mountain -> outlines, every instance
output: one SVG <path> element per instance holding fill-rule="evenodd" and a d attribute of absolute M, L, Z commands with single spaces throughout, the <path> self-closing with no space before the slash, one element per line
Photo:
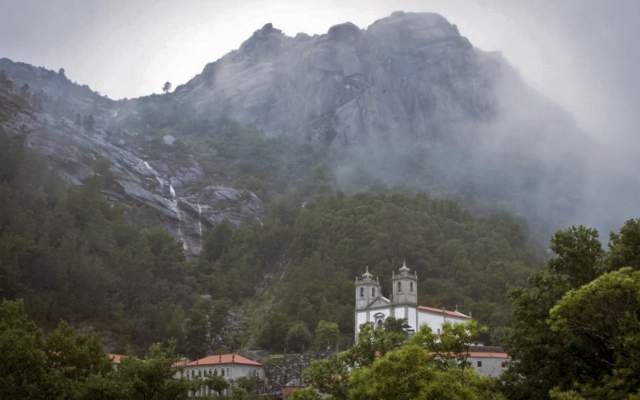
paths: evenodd
<path fill-rule="evenodd" d="M 437 14 L 397 12 L 362 29 L 350 23 L 333 26 L 326 34 L 287 36 L 268 23 L 238 48 L 207 66 L 201 73 L 172 93 L 116 102 L 69 81 L 63 70 L 56 72 L 2 59 L 0 67 L 17 88 L 27 84 L 31 111 L 12 115 L 0 122 L 5 133 L 25 135 L 29 146 L 48 156 L 62 175 L 75 184 L 81 183 L 106 163 L 113 183 L 103 190 L 114 200 L 149 206 L 192 255 L 200 252 L 202 232 L 226 219 L 236 224 L 264 216 L 265 205 L 293 191 L 297 200 L 303 202 L 327 188 L 349 192 L 396 188 L 411 192 L 425 191 L 436 197 L 456 199 L 477 212 L 506 209 L 525 219 L 534 231 L 542 235 L 571 221 L 580 204 L 583 180 L 581 146 L 586 141 L 567 113 L 528 87 L 501 55 L 475 49 L 448 20 Z"/>
<path fill-rule="evenodd" d="M 255 345 L 281 351 L 289 328 L 302 323 L 312 331 L 321 319 L 337 322 L 347 341 L 353 330 L 352 306 L 353 278 L 366 264 L 379 275 L 388 277 L 405 257 L 419 275 L 420 302 L 441 307 L 460 307 L 491 327 L 489 342 L 509 317 L 506 295 L 509 285 L 520 283 L 540 262 L 539 242 L 549 231 L 566 224 L 583 208 L 585 150 L 591 145 L 564 111 L 527 86 L 500 54 L 477 50 L 450 22 L 436 14 L 398 12 L 361 29 L 350 23 L 333 26 L 326 34 L 289 37 L 268 23 L 235 50 L 203 68 L 203 72 L 171 93 L 116 101 L 69 80 L 62 69 L 58 72 L 0 58 L 0 142 L 26 145 L 28 155 L 12 158 L 13 148 L 4 149 L 0 165 L 1 203 L 0 233 L 10 243 L 0 251 L 0 289 L 3 297 L 22 297 L 38 321 L 48 325 L 62 317 L 96 326 L 120 349 L 131 341 L 139 348 L 171 336 L 178 337 L 181 350 L 192 356 L 211 350 Z M 44 156 L 46 162 L 31 163 L 31 152 Z M 157 228 L 160 224 L 183 246 Z M 64 178 L 66 186 L 51 177 L 52 173 Z"/>

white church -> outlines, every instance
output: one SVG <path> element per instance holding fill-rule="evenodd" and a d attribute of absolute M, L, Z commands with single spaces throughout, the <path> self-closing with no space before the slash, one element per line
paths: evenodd
<path fill-rule="evenodd" d="M 356 296 L 355 319 L 355 339 L 357 340 L 360 326 L 365 323 L 370 322 L 377 326 L 382 326 L 386 318 L 391 317 L 398 319 L 405 319 L 410 327 L 410 332 L 414 332 L 424 325 L 429 326 L 434 333 L 440 333 L 444 323 L 460 323 L 470 320 L 471 316 L 455 311 L 417 305 L 418 294 L 417 289 L 417 272 L 412 272 L 407 266 L 405 261 L 397 273 L 393 272 L 392 281 L 392 299 L 383 296 L 379 280 L 367 271 L 355 280 Z"/>

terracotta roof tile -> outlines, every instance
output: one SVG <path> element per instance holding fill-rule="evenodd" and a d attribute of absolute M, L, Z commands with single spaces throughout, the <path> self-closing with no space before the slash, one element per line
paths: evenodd
<path fill-rule="evenodd" d="M 508 359 L 509 357 L 507 353 L 503 352 L 476 352 L 472 351 L 468 353 L 468 356 L 472 358 L 493 358 Z"/>
<path fill-rule="evenodd" d="M 116 364 L 120 364 L 124 358 L 125 359 L 127 356 L 125 355 L 117 354 L 107 353 L 107 357 L 109 358 L 112 363 Z"/>
<path fill-rule="evenodd" d="M 234 353 L 235 354 L 226 354 L 212 355 L 187 363 L 186 366 L 212 365 L 231 364 L 247 365 L 250 366 L 262 367 L 262 364 L 255 361 Z"/>
<path fill-rule="evenodd" d="M 471 317 L 458 311 L 450 311 L 448 310 L 431 307 L 423 306 L 419 306 L 416 308 L 420 311 L 422 311 L 434 314 L 443 315 L 443 314 L 450 317 L 464 319 L 471 319 Z"/>

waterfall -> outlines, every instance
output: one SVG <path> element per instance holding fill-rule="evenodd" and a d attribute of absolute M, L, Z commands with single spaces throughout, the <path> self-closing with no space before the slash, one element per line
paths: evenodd
<path fill-rule="evenodd" d="M 169 183 L 169 191 L 172 199 L 170 200 L 171 208 L 176 214 L 178 221 L 178 235 L 183 245 L 183 250 L 188 250 L 187 242 L 186 241 L 182 229 L 182 214 L 178 204 L 178 201 L 174 187 Z"/>
<path fill-rule="evenodd" d="M 202 215 L 201 217 L 202 211 L 201 206 L 199 202 L 197 202 L 198 218 L 198 227 L 200 240 L 202 240 L 203 229 L 202 228 Z"/>

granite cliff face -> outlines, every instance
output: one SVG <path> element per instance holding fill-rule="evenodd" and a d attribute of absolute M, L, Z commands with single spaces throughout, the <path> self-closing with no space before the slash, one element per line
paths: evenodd
<path fill-rule="evenodd" d="M 455 26 L 438 14 L 397 12 L 362 29 L 350 23 L 335 25 L 326 34 L 311 36 L 300 34 L 290 38 L 268 23 L 256 32 L 236 50 L 205 67 L 202 73 L 169 95 L 172 102 L 201 114 L 226 116 L 261 129 L 268 135 L 289 137 L 328 147 L 329 151 L 344 154 L 332 167 L 343 189 L 348 190 L 358 171 L 367 170 L 385 184 L 426 191 L 437 196 L 467 200 L 471 198 L 482 208 L 506 208 L 536 223 L 561 225 L 571 220 L 571 215 L 580 205 L 583 160 L 578 143 L 586 144 L 586 140 L 567 113 L 526 85 L 519 75 L 500 54 L 475 49 Z M 416 177 L 407 164 L 411 158 L 417 160 L 421 168 L 431 171 L 428 177 Z"/>
<path fill-rule="evenodd" d="M 190 155 L 181 154 L 170 139 L 160 146 L 141 137 L 135 132 L 124 129 L 119 121 L 120 112 L 128 107 L 126 102 L 116 102 L 69 81 L 63 74 L 0 58 L 0 67 L 12 80 L 15 90 L 0 89 L 0 105 L 5 112 L 0 119 L 0 134 L 22 137 L 28 147 L 48 157 L 52 164 L 70 184 L 81 184 L 94 175 L 110 175 L 111 183 L 104 191 L 111 199 L 148 206 L 156 211 L 168 230 L 182 242 L 188 254 L 200 253 L 202 234 L 208 228 L 224 220 L 237 224 L 246 219 L 259 218 L 263 210 L 263 204 L 255 194 L 207 181 L 198 162 Z"/>
<path fill-rule="evenodd" d="M 2 94 L 5 113 L 0 123 L 5 134 L 24 135 L 29 146 L 48 156 L 68 180 L 76 185 L 100 171 L 101 160 L 107 160 L 115 185 L 106 192 L 114 199 L 144 204 L 158 211 L 171 232 L 194 254 L 200 250 L 202 231 L 226 218 L 235 223 L 248 219 L 259 219 L 264 207 L 259 197 L 244 188 L 229 187 L 206 176 L 199 161 L 181 145 L 181 124 L 173 123 L 171 134 L 161 134 L 161 141 L 148 135 L 154 130 L 144 109 L 155 108 L 158 114 L 172 114 L 173 122 L 203 116 L 212 120 L 223 118 L 256 128 L 270 137 L 288 138 L 322 148 L 333 155 L 331 168 L 337 183 L 346 187 L 364 170 L 384 184 L 426 191 L 438 197 L 461 198 L 481 208 L 506 208 L 535 222 L 563 224 L 578 205 L 581 157 L 573 144 L 583 138 L 571 119 L 561 110 L 529 88 L 499 54 L 477 50 L 447 20 L 437 14 L 397 12 L 362 29 L 350 23 L 333 26 L 326 34 L 287 36 L 268 23 L 238 48 L 208 66 L 198 75 L 169 94 L 116 102 L 68 80 L 62 71 L 54 72 L 1 58 L 0 67 L 15 84 L 14 95 L 27 83 L 30 106 L 11 111 L 11 91 Z"/>
<path fill-rule="evenodd" d="M 187 104 L 212 114 L 226 114 L 237 120 L 254 125 L 271 135 L 292 135 L 316 142 L 342 145 L 368 142 L 372 140 L 394 140 L 417 137 L 426 138 L 451 129 L 451 124 L 485 120 L 494 116 L 498 106 L 497 89 L 506 74 L 515 75 L 498 55 L 476 50 L 458 31 L 456 27 L 437 14 L 422 14 L 397 12 L 362 30 L 350 23 L 333 26 L 326 34 L 312 37 L 302 34 L 290 38 L 269 24 L 257 31 L 237 50 L 206 66 L 202 73 L 186 84 L 178 87 L 173 95 L 174 101 Z"/>

